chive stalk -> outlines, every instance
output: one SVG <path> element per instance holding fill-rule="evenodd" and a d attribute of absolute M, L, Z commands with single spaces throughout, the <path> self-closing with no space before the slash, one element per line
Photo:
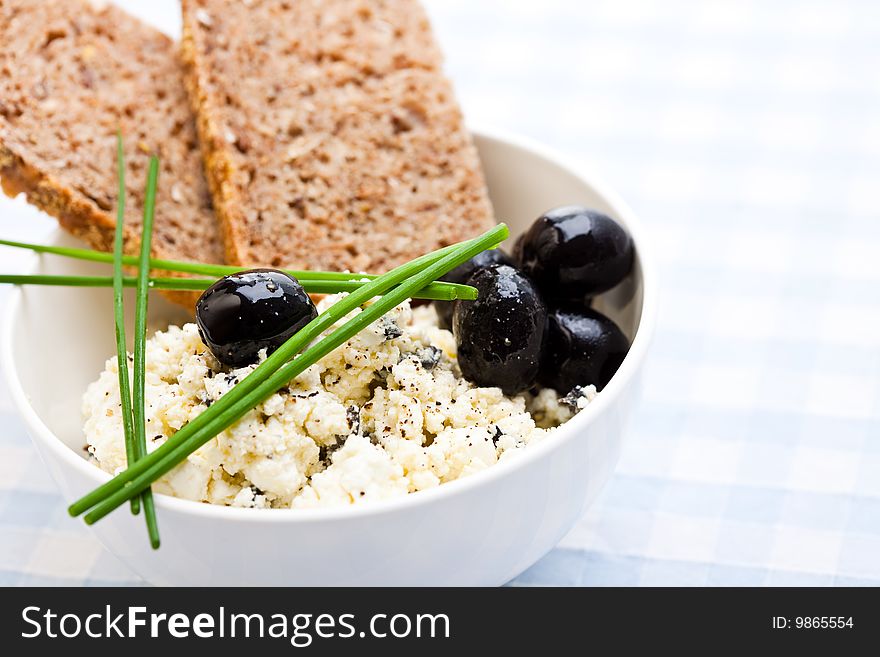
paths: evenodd
<path fill-rule="evenodd" d="M 114 237 L 113 264 L 114 269 L 112 279 L 117 363 L 120 397 L 120 404 L 126 453 L 127 464 L 132 465 L 136 459 L 135 439 L 133 426 L 132 401 L 127 357 L 128 353 L 125 334 L 122 263 L 124 236 L 125 196 L 126 198 L 124 152 L 121 134 L 117 134 L 118 195 L 117 206 L 117 218 Z M 140 497 L 132 497 L 131 502 L 131 512 L 136 515 L 140 510 Z"/>
<path fill-rule="evenodd" d="M 113 277 L 97 276 L 53 275 L 34 274 L 28 275 L 0 274 L 0 284 L 65 286 L 74 287 L 113 287 Z M 450 283 L 433 283 L 416 292 L 413 298 L 433 300 L 453 301 L 457 299 L 472 300 L 476 298 L 476 289 L 470 286 Z M 299 281 L 307 293 L 320 294 L 333 294 L 343 292 L 353 292 L 369 281 L 357 280 L 338 280 L 302 278 Z M 201 291 L 216 283 L 216 279 L 192 278 L 150 277 L 148 285 L 153 289 Z M 125 287 L 136 287 L 138 278 L 131 276 L 124 276 L 121 283 Z"/>
<path fill-rule="evenodd" d="M 151 244 L 155 211 L 155 203 L 159 169 L 159 160 L 155 155 L 150 158 L 145 196 L 136 296 L 133 375 L 134 381 L 133 398 L 134 440 L 135 456 L 133 465 L 146 456 L 145 377 L 145 354 Z M 151 487 L 147 486 L 142 491 L 141 496 L 149 537 L 153 549 L 158 549 L 160 541 Z"/>
<path fill-rule="evenodd" d="M 372 274 L 294 270 L 283 270 L 299 280 L 308 293 L 328 294 L 352 290 L 367 281 L 374 280 L 378 275 Z M 81 248 L 44 245 L 0 239 L 0 245 L 95 262 L 113 262 L 113 255 L 105 252 Z M 152 258 L 151 269 L 219 277 L 248 270 L 244 267 L 176 261 Z M 463 285 L 441 282 L 433 282 L 411 298 L 443 300 L 470 299 L 476 298 L 474 289 Z M 0 274 L 0 283 L 84 286 L 111 286 L 109 277 L 106 284 L 99 281 L 100 277 L 69 277 L 70 283 L 62 276 L 41 279 L 36 274 L 26 278 Z M 164 282 L 152 286 L 161 289 L 204 289 L 196 279 L 157 278 L 153 280 Z M 123 255 L 122 263 L 126 265 L 138 265 L 139 261 L 135 256 Z M 331 285 L 330 282 L 340 282 L 338 286 Z M 188 281 L 185 283 L 174 283 L 174 281 Z M 94 282 L 84 282 L 90 278 Z"/>

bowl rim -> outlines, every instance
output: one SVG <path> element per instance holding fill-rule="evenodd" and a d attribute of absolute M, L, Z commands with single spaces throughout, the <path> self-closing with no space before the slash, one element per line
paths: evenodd
<path fill-rule="evenodd" d="M 657 310 L 658 285 L 653 258 L 644 228 L 629 205 L 589 167 L 527 137 L 492 128 L 470 126 L 471 133 L 482 140 L 513 147 L 561 167 L 591 187 L 613 210 L 616 217 L 622 219 L 633 240 L 641 267 L 643 300 L 640 319 L 629 351 L 618 371 L 598 396 L 582 411 L 555 430 L 552 439 L 542 440 L 514 458 L 497 463 L 481 472 L 427 489 L 395 498 L 375 501 L 368 504 L 306 509 L 256 509 L 221 506 L 159 494 L 155 495 L 157 507 L 170 512 L 242 522 L 277 522 L 310 523 L 384 515 L 415 506 L 424 506 L 471 490 L 489 486 L 494 479 L 510 475 L 562 446 L 567 441 L 578 439 L 585 429 L 615 401 L 642 365 L 654 333 Z M 86 460 L 60 440 L 46 425 L 30 404 L 18 378 L 13 353 L 13 332 L 22 301 L 22 289 L 16 286 L 9 295 L 0 332 L 0 358 L 4 363 L 4 378 L 16 409 L 24 420 L 32 439 L 40 441 L 65 464 L 93 481 L 96 487 L 110 480 L 111 476 Z M 35 271 L 39 263 L 39 255 L 34 253 L 28 271 Z M 59 227 L 52 230 L 51 237 L 64 233 Z"/>

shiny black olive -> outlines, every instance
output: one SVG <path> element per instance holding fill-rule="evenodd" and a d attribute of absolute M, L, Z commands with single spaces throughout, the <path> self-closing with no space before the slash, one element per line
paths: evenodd
<path fill-rule="evenodd" d="M 604 315 L 593 310 L 572 311 L 556 310 L 549 314 L 544 354 L 539 380 L 542 385 L 556 390 L 562 396 L 576 386 L 594 385 L 601 391 L 618 369 L 629 349 L 629 342 L 615 323 Z"/>
<path fill-rule="evenodd" d="M 485 250 L 452 270 L 439 279 L 446 282 L 464 284 L 476 270 L 495 264 L 502 264 L 514 266 L 513 260 L 505 253 L 499 249 Z M 440 328 L 452 329 L 453 302 L 435 301 L 435 308 L 438 315 Z"/>
<path fill-rule="evenodd" d="M 226 366 L 238 367 L 254 363 L 260 350 L 265 348 L 269 354 L 317 316 L 317 311 L 309 296 L 295 278 L 283 272 L 269 269 L 255 269 L 226 276 L 215 283 L 202 294 L 196 305 L 196 319 L 202 339 L 217 359 Z"/>
<path fill-rule="evenodd" d="M 458 362 L 464 377 L 478 386 L 498 386 L 508 395 L 528 389 L 533 385 L 539 370 L 547 316 L 546 307 L 533 283 L 515 268 L 507 265 L 493 265 L 476 271 L 466 282 L 479 290 L 479 298 L 474 301 L 459 300 L 454 303 L 453 327 L 458 349 Z"/>
<path fill-rule="evenodd" d="M 622 281 L 631 272 L 634 256 L 633 242 L 625 229 L 607 215 L 579 206 L 567 206 L 548 211 L 536 220 L 517 245 L 515 256 L 523 272 L 532 278 L 550 305 L 556 307 L 560 305 L 585 305 L 590 298 L 613 287 Z"/>

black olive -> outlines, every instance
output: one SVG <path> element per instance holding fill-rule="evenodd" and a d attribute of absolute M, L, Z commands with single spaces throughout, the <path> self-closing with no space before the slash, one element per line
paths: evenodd
<path fill-rule="evenodd" d="M 531 388 L 539 372 L 547 315 L 546 307 L 533 283 L 515 268 L 507 265 L 493 265 L 476 271 L 465 283 L 476 287 L 480 293 L 476 301 L 459 300 L 454 303 L 453 326 L 458 348 L 458 362 L 464 377 L 478 386 L 498 386 L 507 394 L 512 394 Z"/>
<path fill-rule="evenodd" d="M 549 314 L 543 362 L 541 367 L 540 382 L 543 386 L 552 388 L 563 396 L 576 386 L 595 385 L 598 391 L 604 388 L 620 366 L 629 349 L 628 340 L 615 323 L 604 315 L 593 310 L 570 311 L 556 310 Z"/>
<path fill-rule="evenodd" d="M 464 284 L 476 270 L 495 264 L 502 264 L 514 266 L 513 260 L 505 253 L 498 248 L 481 252 L 461 265 L 451 270 L 438 280 L 453 283 Z M 438 315 L 440 328 L 451 329 L 454 302 L 435 301 L 435 308 Z"/>
<path fill-rule="evenodd" d="M 196 306 L 196 319 L 202 339 L 217 359 L 226 366 L 238 367 L 256 362 L 260 349 L 266 349 L 269 354 L 317 316 L 317 311 L 309 296 L 295 278 L 283 272 L 269 269 L 255 269 L 230 275 L 218 280 L 201 295 Z"/>
<path fill-rule="evenodd" d="M 538 218 L 517 244 L 515 256 L 523 272 L 533 279 L 550 305 L 586 306 L 590 298 L 617 285 L 631 272 L 635 252 L 631 238 L 622 226 L 604 214 L 579 206 L 567 206 L 548 211 Z"/>

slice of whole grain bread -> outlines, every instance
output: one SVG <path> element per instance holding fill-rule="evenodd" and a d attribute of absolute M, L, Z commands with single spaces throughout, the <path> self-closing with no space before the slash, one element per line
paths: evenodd
<path fill-rule="evenodd" d="M 416 0 L 183 0 L 183 57 L 188 68 L 187 83 L 195 112 L 215 208 L 224 232 L 227 260 L 234 264 L 381 272 L 435 248 L 477 235 L 494 224 L 481 167 L 451 87 L 441 71 L 441 57 L 424 12 Z"/>
<path fill-rule="evenodd" d="M 98 9 L 81 0 L 0 0 L 0 182 L 9 196 L 24 192 L 31 203 L 59 219 L 62 226 L 100 250 L 112 249 L 117 191 L 116 160 L 116 133 L 120 129 L 125 139 L 127 168 L 126 252 L 133 253 L 139 248 L 144 188 L 149 153 L 157 153 L 161 160 L 152 255 L 162 258 L 223 263 L 223 251 L 211 206 L 176 44 L 163 34 L 113 6 Z M 193 294 L 170 295 L 180 302 L 191 302 Z"/>

